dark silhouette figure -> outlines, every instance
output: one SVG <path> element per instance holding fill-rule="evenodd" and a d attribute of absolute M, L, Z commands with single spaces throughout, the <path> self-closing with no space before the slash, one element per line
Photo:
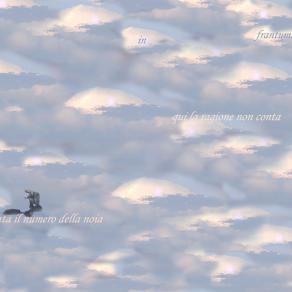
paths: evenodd
<path fill-rule="evenodd" d="M 25 190 L 25 192 L 29 195 L 26 197 L 25 198 L 29 200 L 29 210 L 22 212 L 18 209 L 9 209 L 5 210 L 3 214 L 6 215 L 24 214 L 25 216 L 30 217 L 34 214 L 32 213 L 42 210 L 42 208 L 40 204 L 40 194 L 37 192 L 29 190 Z"/>
<path fill-rule="evenodd" d="M 36 192 L 29 190 L 25 190 L 25 192 L 29 195 L 26 197 L 29 201 L 29 206 L 30 210 L 32 208 L 41 207 L 39 203 L 40 203 L 40 194 L 37 192 Z"/>

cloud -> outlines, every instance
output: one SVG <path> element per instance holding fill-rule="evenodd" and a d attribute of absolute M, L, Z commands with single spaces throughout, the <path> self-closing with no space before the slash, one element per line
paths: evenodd
<path fill-rule="evenodd" d="M 9 205 L 9 203 L 6 199 L 2 198 L 0 198 L 0 207 L 4 207 L 8 205 Z"/>
<path fill-rule="evenodd" d="M 84 247 L 65 248 L 62 247 L 58 247 L 54 249 L 54 253 L 58 255 L 58 256 L 67 257 L 78 256 L 78 258 L 82 258 L 90 256 L 90 252 Z"/>
<path fill-rule="evenodd" d="M 197 152 L 202 154 L 202 156 L 211 157 L 219 157 L 223 156 L 225 152 L 231 152 L 237 154 L 253 154 L 257 152 L 261 148 L 270 147 L 274 145 L 281 143 L 273 138 L 250 135 L 234 135 L 219 141 L 207 144 L 199 144 L 193 147 Z"/>
<path fill-rule="evenodd" d="M 292 229 L 288 227 L 272 225 L 263 225 L 246 239 L 238 240 L 237 239 L 237 243 L 245 248 L 246 250 L 258 253 L 269 250 L 268 245 L 273 244 L 286 244 L 292 242 Z"/>
<path fill-rule="evenodd" d="M 9 106 L 5 108 L 5 111 L 8 112 L 21 112 L 23 111 L 23 107 L 22 109 L 21 107 L 16 105 L 11 105 L 13 106 Z"/>
<path fill-rule="evenodd" d="M 287 154 L 282 155 L 282 157 L 281 157 L 276 160 L 271 164 L 261 167 L 260 168 L 260 169 L 269 173 L 273 176 L 277 178 L 292 178 L 292 152 L 288 152 Z"/>
<path fill-rule="evenodd" d="M 285 80 L 289 78 L 289 75 L 285 72 L 281 70 L 271 66 L 259 63 L 252 63 L 243 61 L 237 64 L 226 73 L 224 73 L 215 79 L 224 83 L 229 87 L 234 88 L 246 88 L 249 86 L 248 81 L 263 81 L 269 79 L 276 79 Z"/>
<path fill-rule="evenodd" d="M 161 32 L 150 29 L 143 28 L 130 26 L 122 30 L 123 42 L 125 49 L 129 50 L 144 47 L 153 47 L 160 44 L 172 42 L 174 41 L 173 38 L 162 33 Z"/>
<path fill-rule="evenodd" d="M 25 167 L 44 166 L 50 164 L 60 164 L 65 165 L 71 162 L 73 162 L 66 157 L 61 155 L 41 155 L 37 156 L 30 156 L 26 158 L 25 159 L 23 163 Z"/>
<path fill-rule="evenodd" d="M 279 30 L 275 30 L 271 28 L 272 27 L 267 25 L 265 26 L 258 26 L 254 27 L 250 30 L 244 34 L 244 37 L 251 40 L 256 41 L 255 45 L 262 45 L 277 46 L 281 46 L 285 43 L 290 41 L 292 37 L 292 29 Z"/>
<path fill-rule="evenodd" d="M 117 269 L 115 265 L 116 264 L 104 262 L 94 262 L 96 263 L 92 263 L 87 266 L 88 269 L 97 272 L 102 275 L 107 276 L 114 277 L 112 276 L 117 276 Z"/>
<path fill-rule="evenodd" d="M 104 276 L 108 276 L 112 277 L 114 276 L 118 276 L 118 273 L 117 262 L 124 258 L 128 256 L 128 253 L 123 251 L 116 251 L 106 254 L 102 255 L 94 262 L 87 265 L 87 268 L 96 272 Z"/>
<path fill-rule="evenodd" d="M 5 188 L 1 187 L 0 188 L 0 206 L 1 208 L 6 206 L 10 204 L 11 200 L 11 196 L 10 194 Z"/>
<path fill-rule="evenodd" d="M 238 49 L 220 46 L 206 42 L 199 41 L 197 42 L 192 42 L 184 43 L 181 45 L 179 50 L 171 51 L 166 51 L 162 53 L 158 53 L 150 55 L 147 57 L 156 67 L 161 68 L 174 68 L 180 64 L 181 61 L 187 64 L 207 64 L 212 57 L 222 57 L 231 54 L 235 53 Z"/>
<path fill-rule="evenodd" d="M 21 68 L 18 66 L 7 62 L 3 60 L 0 60 L 0 73 L 4 73 L 19 74 L 23 72 Z"/>
<path fill-rule="evenodd" d="M 24 147 L 12 146 L 7 145 L 6 142 L 0 140 L 0 152 L 4 152 L 8 151 L 9 153 L 9 151 L 20 152 L 24 151 Z"/>
<path fill-rule="evenodd" d="M 145 231 L 141 232 L 134 234 L 130 236 L 129 235 L 128 241 L 133 242 L 139 242 L 148 241 L 152 238 L 150 232 L 148 231 Z"/>
<path fill-rule="evenodd" d="M 57 19 L 46 20 L 38 23 L 36 22 L 30 29 L 37 34 L 42 35 L 50 35 L 54 34 L 54 29 L 61 28 L 68 32 L 84 32 L 87 30 L 86 26 L 95 25 L 102 25 L 119 20 L 122 16 L 118 13 L 98 6 L 90 5 L 85 5 L 81 4 L 61 11 Z M 39 27 L 35 27 L 36 24 Z"/>
<path fill-rule="evenodd" d="M 166 197 L 172 195 L 179 195 L 186 196 L 192 193 L 191 191 L 184 187 L 169 181 L 142 177 L 143 178 L 136 179 L 123 184 L 113 191 L 112 195 L 127 200 L 132 203 L 141 204 L 145 204 L 149 199 L 153 198 L 162 197 Z"/>
<path fill-rule="evenodd" d="M 188 7 L 193 8 L 208 8 L 209 6 L 209 1 L 203 0 L 178 0 L 179 2 L 184 4 Z"/>
<path fill-rule="evenodd" d="M 288 17 L 292 17 L 292 11 L 289 7 L 276 4 L 270 1 L 256 0 L 237 0 L 227 1 L 223 0 L 222 2 L 229 3 L 225 8 L 229 11 L 235 12 L 241 15 L 243 19 L 243 24 L 249 24 L 247 25 L 253 24 L 255 19 L 269 19 L 275 17 L 281 17 L 285 16 Z"/>
<path fill-rule="evenodd" d="M 132 255 L 133 253 L 133 251 L 129 250 L 116 250 L 102 255 L 100 256 L 99 257 L 100 260 L 110 262 L 116 262 L 128 257 Z"/>
<path fill-rule="evenodd" d="M 78 286 L 78 285 L 77 281 L 75 277 L 67 276 L 50 276 L 52 277 L 48 277 L 45 279 L 55 287 L 58 288 L 77 288 Z"/>
<path fill-rule="evenodd" d="M 207 121 L 201 120 L 190 119 L 179 122 L 178 125 L 179 134 L 173 134 L 172 137 L 174 140 L 178 140 L 184 138 L 193 138 L 202 136 L 206 135 L 219 136 L 223 134 L 225 129 L 229 128 L 222 123 L 223 122 L 217 121 Z"/>
<path fill-rule="evenodd" d="M 97 272 L 99 275 L 107 277 L 123 277 L 120 266 L 122 266 L 122 262 L 135 254 L 134 251 L 125 249 L 121 249 L 119 250 L 115 250 L 111 252 L 104 254 L 100 255 L 95 261 L 87 265 L 87 269 Z"/>
<path fill-rule="evenodd" d="M 189 252 L 189 253 L 195 256 L 201 258 L 199 259 L 205 262 L 211 262 L 215 263 L 215 269 L 214 267 L 211 273 L 211 277 L 212 281 L 216 282 L 220 282 L 225 279 L 226 276 L 238 275 L 248 263 L 245 259 L 238 257 L 226 255 L 211 255 L 203 251 L 197 250 L 199 251 L 195 251 Z"/>
<path fill-rule="evenodd" d="M 141 99 L 137 97 L 118 90 L 116 90 L 105 88 L 96 87 L 80 92 L 76 94 L 68 100 L 65 104 L 67 107 L 71 107 L 76 109 L 80 111 L 85 114 L 100 114 L 104 112 L 105 108 L 118 107 L 125 105 L 129 105 L 138 106 L 145 103 Z"/>
<path fill-rule="evenodd" d="M 252 207 L 248 206 L 247 207 L 231 208 L 232 209 L 220 208 L 204 208 L 198 215 L 183 216 L 175 219 L 176 224 L 180 230 L 189 230 L 196 229 L 201 223 L 205 223 L 213 227 L 217 227 L 224 228 L 232 226 L 236 221 L 248 220 L 248 219 L 266 216 L 270 214 L 267 211 Z"/>
<path fill-rule="evenodd" d="M 59 22 L 58 20 L 57 24 L 71 31 L 78 31 L 82 30 L 82 27 L 86 25 L 98 25 L 107 23 L 115 21 L 122 17 L 118 13 L 96 6 L 82 5 L 78 5 L 71 8 L 65 10 L 61 12 Z"/>
<path fill-rule="evenodd" d="M 36 3 L 34 0 L 0 0 L 0 9 L 2 8 L 6 9 L 14 7 L 31 7 L 37 4 Z"/>
<path fill-rule="evenodd" d="M 291 157 L 290 153 L 291 65 L 290 43 L 283 41 L 279 47 L 266 43 L 265 39 L 254 41 L 258 29 L 283 31 L 291 27 L 288 0 L 275 0 L 270 8 L 287 4 L 287 16 L 271 16 L 249 7 L 238 12 L 226 9 L 230 5 L 247 2 L 230 0 L 204 1 L 154 0 L 136 1 L 60 0 L 34 1 L 37 7 L 22 7 L 11 0 L 9 9 L 0 9 L 0 41 L 2 50 L 0 72 L 1 139 L 0 148 L 1 172 L 0 207 L 26 210 L 27 204 L 21 193 L 27 187 L 40 191 L 43 210 L 35 216 L 60 216 L 78 212 L 82 217 L 102 215 L 104 224 L 1 224 L 0 252 L 4 259 L 0 263 L 0 285 L 3 291 L 19 291 L 25 282 L 27 291 L 214 291 L 289 291 L 291 264 L 285 273 L 276 273 L 276 266 L 290 263 L 291 233 Z M 282 115 L 281 122 L 249 121 L 207 121 L 197 118 L 174 122 L 172 118 L 176 113 L 189 114 L 195 109 L 200 113 L 269 113 L 275 110 Z M 258 6 L 272 1 L 252 0 L 250 4 Z M 255 22 L 256 26 L 242 26 L 242 21 Z M 44 252 L 40 252 L 40 241 Z"/>

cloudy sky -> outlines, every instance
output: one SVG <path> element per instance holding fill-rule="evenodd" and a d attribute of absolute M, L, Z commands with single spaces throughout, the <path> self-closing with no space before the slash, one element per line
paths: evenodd
<path fill-rule="evenodd" d="M 292 98 L 292 38 L 268 38 L 267 33 L 292 32 L 292 0 L 64 0 L 0 0 L 0 206 L 3 211 L 7 208 L 27 209 L 27 202 L 24 198 L 24 188 L 40 191 L 43 211 L 36 216 L 61 216 L 78 212 L 81 216 L 103 216 L 103 224 L 16 224 L 0 223 L 0 292 L 72 291 L 81 292 L 109 291 L 118 292 L 209 292 L 220 291 L 287 292 L 292 290 L 292 216 L 291 212 L 292 178 L 291 114 Z M 204 120 L 189 118 L 193 112 L 197 114 L 264 115 L 278 114 L 279 119 L 274 121 Z M 185 119 L 177 120 L 178 115 L 185 115 Z"/>

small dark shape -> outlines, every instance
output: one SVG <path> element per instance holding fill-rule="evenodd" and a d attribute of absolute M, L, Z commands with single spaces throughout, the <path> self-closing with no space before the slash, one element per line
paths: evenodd
<path fill-rule="evenodd" d="M 23 214 L 28 217 L 30 217 L 32 216 L 34 212 L 41 211 L 42 209 L 41 205 L 40 204 L 40 194 L 37 192 L 29 190 L 25 190 L 25 192 L 29 195 L 25 198 L 29 200 L 29 210 L 22 212 L 18 209 L 8 209 L 3 212 L 4 215 L 10 215 Z"/>
<path fill-rule="evenodd" d="M 29 211 L 25 211 L 23 214 L 27 217 L 32 217 L 33 213 L 31 210 L 27 210 Z"/>
<path fill-rule="evenodd" d="M 36 207 L 41 207 L 39 203 L 40 203 L 40 194 L 37 192 L 29 190 L 25 190 L 26 193 L 28 193 L 28 196 L 25 198 L 29 199 L 29 205 L 30 203 L 29 207 L 30 209 Z"/>
<path fill-rule="evenodd" d="M 6 215 L 15 215 L 23 213 L 18 209 L 8 209 L 4 211 L 3 214 Z"/>
<path fill-rule="evenodd" d="M 42 209 L 42 207 L 41 206 L 37 206 L 37 207 L 30 208 L 30 211 L 35 212 L 41 211 Z"/>
<path fill-rule="evenodd" d="M 26 216 L 29 217 L 31 217 L 35 211 L 36 212 L 43 210 L 42 209 L 42 207 L 40 206 L 36 207 L 33 207 L 28 210 L 22 213 Z"/>

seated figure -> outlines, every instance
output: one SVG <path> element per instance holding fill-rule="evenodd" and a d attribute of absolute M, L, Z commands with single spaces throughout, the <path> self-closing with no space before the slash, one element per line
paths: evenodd
<path fill-rule="evenodd" d="M 29 201 L 29 208 L 32 209 L 37 209 L 41 208 L 40 203 L 40 194 L 37 192 L 29 190 L 25 190 L 25 192 L 29 195 L 26 197 Z"/>
<path fill-rule="evenodd" d="M 34 212 L 43 210 L 42 209 L 42 207 L 40 205 L 40 194 L 37 192 L 29 190 L 25 190 L 25 192 L 29 195 L 26 197 L 25 198 L 29 200 L 29 210 L 22 212 L 21 210 L 17 209 L 8 209 L 3 212 L 4 215 L 10 215 L 23 214 L 26 216 L 30 217 L 32 216 Z"/>

